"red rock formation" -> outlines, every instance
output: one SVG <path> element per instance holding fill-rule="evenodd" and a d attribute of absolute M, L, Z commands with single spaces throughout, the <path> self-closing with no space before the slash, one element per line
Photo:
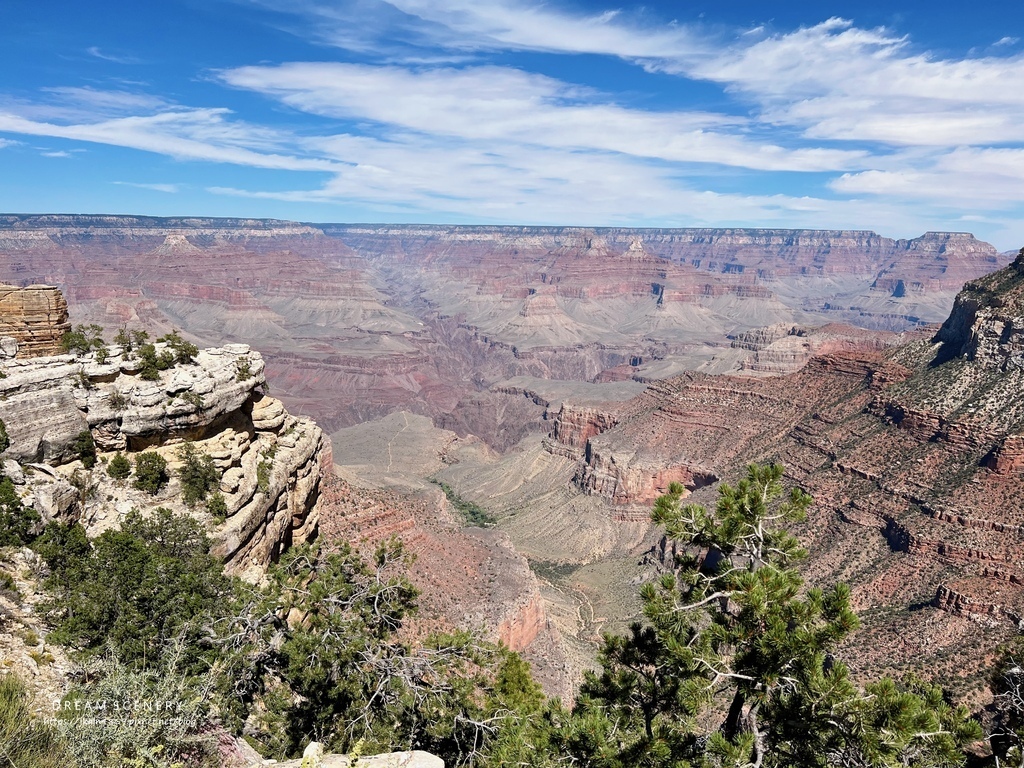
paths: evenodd
<path fill-rule="evenodd" d="M 1007 474 L 1020 471 L 1024 466 L 1024 435 L 1015 434 L 1006 436 L 988 459 L 987 464 L 992 470 L 999 474 Z"/>
<path fill-rule="evenodd" d="M 394 492 L 356 488 L 334 476 L 323 487 L 320 503 L 320 535 L 329 545 L 348 543 L 369 555 L 378 544 L 396 535 L 414 557 L 409 573 L 414 584 L 421 589 L 419 617 L 411 623 L 417 633 L 460 628 L 478 629 L 495 641 L 500 640 L 514 650 L 524 652 L 549 692 L 559 695 L 567 694 L 563 654 L 556 630 L 549 625 L 537 581 L 524 558 L 515 552 L 504 535 L 492 530 L 459 528 L 444 509 L 443 494 L 436 489 L 429 495 L 411 496 Z"/>
<path fill-rule="evenodd" d="M 551 437 L 559 444 L 578 451 L 582 451 L 590 438 L 602 433 L 614 426 L 618 423 L 617 417 L 612 413 L 592 407 L 582 407 L 564 403 L 555 418 L 554 426 L 551 431 Z"/>
<path fill-rule="evenodd" d="M 529 429 L 493 429 L 487 421 L 493 409 L 477 397 L 488 385 L 516 375 L 583 381 L 646 377 L 645 368 L 664 360 L 684 360 L 691 350 L 726 344 L 725 333 L 770 321 L 790 321 L 797 313 L 902 328 L 929 314 L 939 294 L 952 296 L 951 275 L 975 276 L 994 266 L 994 250 L 963 235 L 930 235 L 915 241 L 892 241 L 869 233 L 750 230 L 649 230 L 499 227 L 314 227 L 280 221 L 0 215 L 0 277 L 21 285 L 44 281 L 63 286 L 80 319 L 111 326 L 132 325 L 163 333 L 177 326 L 205 345 L 241 341 L 259 346 L 270 364 L 270 384 L 294 411 L 313 414 L 328 431 L 402 410 L 430 415 L 462 433 L 478 433 L 504 450 Z M 789 371 L 804 363 L 808 352 L 798 341 L 793 349 L 761 349 L 745 366 L 754 373 Z M 790 279 L 840 281 L 844 303 L 820 295 L 809 304 L 786 282 Z M 894 299 L 872 284 L 888 274 L 921 288 Z M 531 430 L 544 428 L 530 416 Z"/>

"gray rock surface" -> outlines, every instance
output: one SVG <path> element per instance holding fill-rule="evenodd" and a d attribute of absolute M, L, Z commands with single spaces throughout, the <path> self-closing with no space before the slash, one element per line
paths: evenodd
<path fill-rule="evenodd" d="M 181 485 L 177 475 L 179 445 L 191 440 L 199 451 L 210 455 L 221 474 L 220 488 L 229 511 L 225 521 L 210 521 L 215 554 L 223 558 L 229 570 L 257 577 L 289 544 L 305 541 L 317 531 L 320 480 L 333 467 L 329 441 L 312 419 L 290 416 L 281 402 L 262 394 L 264 362 L 259 353 L 240 343 L 201 351 L 191 364 L 177 364 L 152 381 L 142 380 L 134 360 L 126 360 L 121 349 L 113 346 L 101 363 L 94 354 L 81 356 L 61 355 L 24 360 L 0 357 L 0 414 L 12 442 L 4 457 L 15 471 L 19 462 L 37 462 L 22 478 L 22 497 L 46 518 L 79 519 L 93 535 L 118 524 L 128 510 L 164 507 L 202 517 L 202 504 L 187 510 L 181 499 Z M 155 450 L 169 462 L 170 483 L 154 497 L 133 487 L 132 481 L 113 481 L 104 469 L 114 451 L 122 451 L 130 459 L 141 450 Z M 82 466 L 73 441 L 85 430 L 90 431 L 100 457 L 91 471 Z"/>
<path fill-rule="evenodd" d="M 264 766 L 275 766 L 275 768 L 348 768 L 354 765 L 360 768 L 444 768 L 445 764 L 441 758 L 424 751 L 412 751 L 410 752 L 399 752 L 370 756 L 360 756 L 357 762 L 347 755 L 325 755 L 321 758 L 314 758 L 307 763 L 303 762 L 306 758 L 281 762 L 265 761 L 255 764 L 250 768 L 260 768 Z"/>

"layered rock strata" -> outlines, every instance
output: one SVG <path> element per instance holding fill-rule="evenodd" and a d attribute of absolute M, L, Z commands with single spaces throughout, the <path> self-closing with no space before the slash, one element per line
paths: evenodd
<path fill-rule="evenodd" d="M 60 354 L 63 335 L 71 329 L 66 301 L 60 291 L 54 286 L 42 285 L 31 285 L 25 288 L 0 284 L 0 337 L 12 337 L 17 343 L 17 354 L 23 358 Z"/>
<path fill-rule="evenodd" d="M 177 326 L 211 347 L 239 341 L 257 344 L 272 365 L 272 385 L 294 411 L 313 414 L 330 432 L 400 410 L 427 415 L 462 435 L 478 434 L 500 451 L 545 428 L 519 402 L 493 397 L 489 387 L 509 377 L 526 376 L 582 382 L 664 378 L 717 360 L 715 372 L 740 366 L 753 375 L 792 372 L 817 351 L 803 335 L 786 336 L 745 356 L 726 337 L 773 324 L 808 326 L 834 320 L 885 329 L 903 329 L 944 317 L 958 285 L 1003 263 L 992 247 L 962 233 L 933 233 L 900 242 L 868 232 L 830 231 L 309 225 L 270 220 L 88 216 L 4 216 L 0 218 L 0 279 L 16 284 L 53 283 L 65 286 L 78 320 L 114 327 L 125 324 L 163 333 Z M 493 415 L 515 409 L 527 416 L 494 429 Z"/>
<path fill-rule="evenodd" d="M 692 374 L 652 383 L 641 396 L 584 418 L 565 407 L 566 425 L 557 425 L 548 441 L 559 455 L 577 455 L 576 487 L 643 515 L 671 473 L 690 488 L 695 500 L 714 504 L 714 489 L 698 477 L 736 479 L 749 461 L 782 461 L 790 481 L 805 487 L 817 500 L 809 521 L 799 531 L 811 553 L 805 569 L 812 583 L 849 582 L 865 624 L 849 645 L 847 661 L 859 669 L 926 670 L 964 694 L 979 681 L 985 650 L 1015 631 L 1024 611 L 1024 437 L 1024 370 L 1015 363 L 1020 353 L 1017 328 L 1024 327 L 1024 261 L 968 284 L 936 338 L 921 334 L 896 348 L 869 343 L 814 357 L 797 373 L 767 379 Z M 788 329 L 738 339 L 744 344 L 769 345 L 790 335 Z M 651 557 L 671 565 L 673 544 L 664 541 Z M 887 657 L 872 650 L 880 645 L 893 648 Z M 582 449 L 577 444 L 585 432 L 590 432 Z"/>
<path fill-rule="evenodd" d="M 263 358 L 244 344 L 201 350 L 191 363 L 178 363 L 151 382 L 141 378 L 139 361 L 115 345 L 104 355 L 63 356 L 0 360 L 0 414 L 11 441 L 3 471 L 19 484 L 21 495 L 47 518 L 79 519 L 93 534 L 117 523 L 129 509 L 159 506 L 200 515 L 201 508 L 186 510 L 176 473 L 181 445 L 187 440 L 212 459 L 221 476 L 219 489 L 227 504 L 227 518 L 213 525 L 214 550 L 233 572 L 258 573 L 291 544 L 312 538 L 318 527 L 320 482 L 332 472 L 330 441 L 311 419 L 289 415 L 278 400 L 266 397 Z M 154 496 L 133 487 L 131 482 L 111 480 L 104 466 L 117 450 L 132 459 L 144 450 L 153 450 L 169 461 L 170 483 Z M 82 434 L 90 435 L 99 454 L 99 462 L 89 471 L 79 462 Z"/>

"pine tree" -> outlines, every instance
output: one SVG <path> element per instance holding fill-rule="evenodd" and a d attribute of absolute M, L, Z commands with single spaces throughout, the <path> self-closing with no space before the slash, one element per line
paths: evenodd
<path fill-rule="evenodd" d="M 962 708 L 948 706 L 940 690 L 917 681 L 881 680 L 862 692 L 852 683 L 846 667 L 832 655 L 838 643 L 857 626 L 846 585 L 806 589 L 794 565 L 806 553 L 782 524 L 803 520 L 812 499 L 798 488 L 783 493 L 781 465 L 753 466 L 736 486 L 722 485 L 714 512 L 683 502 L 684 489 L 676 483 L 657 501 L 652 516 L 685 553 L 659 582 L 645 585 L 641 591 L 647 623 L 634 625 L 627 637 L 607 637 L 601 654 L 602 674 L 587 677 L 570 727 L 562 733 L 563 747 L 587 765 L 607 767 L 662 766 L 785 768 L 839 766 L 962 766 L 962 746 L 981 733 Z"/>
<path fill-rule="evenodd" d="M 121 451 L 117 451 L 107 464 L 107 474 L 113 479 L 120 480 L 126 479 L 131 473 L 131 463 Z"/>

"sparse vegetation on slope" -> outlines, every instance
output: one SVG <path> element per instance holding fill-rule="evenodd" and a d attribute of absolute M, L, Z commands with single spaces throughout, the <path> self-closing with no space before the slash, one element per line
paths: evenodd
<path fill-rule="evenodd" d="M 32 715 L 29 703 L 29 694 L 23 682 L 13 673 L 0 677 L 0 764 L 17 768 L 67 768 L 74 765 L 55 729 L 42 723 Z"/>
<path fill-rule="evenodd" d="M 468 524 L 483 527 L 493 527 L 496 523 L 495 518 L 483 508 L 473 502 L 464 499 L 448 484 L 435 479 L 431 479 L 432 483 L 439 486 L 444 493 L 449 502 Z"/>

